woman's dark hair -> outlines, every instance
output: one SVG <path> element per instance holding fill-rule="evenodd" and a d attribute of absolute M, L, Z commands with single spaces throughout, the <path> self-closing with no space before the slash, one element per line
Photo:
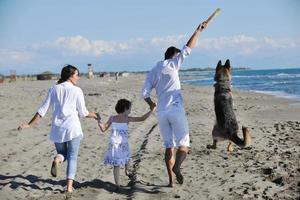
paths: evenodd
<path fill-rule="evenodd" d="M 165 60 L 170 59 L 176 54 L 182 51 L 179 50 L 179 49 L 173 46 L 172 46 L 168 48 L 165 53 Z"/>
<path fill-rule="evenodd" d="M 115 109 L 118 114 L 123 113 L 131 107 L 131 102 L 125 99 L 120 99 L 119 101 L 118 99 L 117 105 L 116 103 Z"/>
<path fill-rule="evenodd" d="M 71 65 L 66 65 L 66 66 L 62 68 L 61 74 L 61 78 L 58 80 L 57 84 L 63 83 L 64 82 L 68 80 L 71 76 L 75 74 L 76 70 L 77 71 L 79 76 L 79 70 L 75 67 Z"/>

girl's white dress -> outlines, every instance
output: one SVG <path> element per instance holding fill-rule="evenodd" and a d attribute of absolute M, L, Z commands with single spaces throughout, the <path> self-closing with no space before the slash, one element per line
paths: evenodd
<path fill-rule="evenodd" d="M 128 136 L 128 124 L 126 123 L 122 123 L 112 122 L 111 127 L 110 141 L 109 146 L 104 159 L 104 163 L 105 165 L 118 166 L 123 166 L 129 162 L 131 156 L 129 151 Z"/>

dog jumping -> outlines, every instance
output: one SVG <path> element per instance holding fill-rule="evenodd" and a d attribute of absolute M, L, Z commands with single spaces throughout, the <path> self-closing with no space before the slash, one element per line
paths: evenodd
<path fill-rule="evenodd" d="M 251 144 L 251 136 L 248 128 L 243 126 L 242 129 L 244 140 L 240 139 L 238 135 L 238 129 L 239 129 L 235 114 L 233 108 L 233 102 L 231 86 L 231 78 L 230 71 L 231 73 L 230 61 L 227 59 L 225 65 L 222 65 L 221 60 L 220 60 L 217 65 L 214 79 L 216 83 L 214 85 L 215 89 L 214 98 L 215 113 L 216 117 L 216 122 L 214 126 L 212 131 L 213 143 L 212 145 L 207 145 L 207 148 L 212 149 L 217 149 L 217 142 L 226 140 L 230 141 L 227 147 L 227 151 L 233 151 L 233 143 L 237 145 L 241 148 L 245 148 Z"/>

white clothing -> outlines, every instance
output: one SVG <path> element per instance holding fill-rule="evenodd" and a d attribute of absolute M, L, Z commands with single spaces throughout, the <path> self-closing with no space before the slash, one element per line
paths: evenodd
<path fill-rule="evenodd" d="M 181 52 L 177 54 L 174 58 L 158 62 L 156 66 L 148 73 L 142 92 L 142 96 L 144 99 L 150 97 L 150 94 L 153 88 L 155 88 L 158 99 L 157 108 L 157 112 L 163 111 L 168 109 L 168 107 L 175 103 L 182 103 L 183 101 L 181 93 L 181 87 L 179 77 L 179 70 L 185 58 L 190 54 L 191 50 L 188 46 L 184 46 L 181 51 Z"/>
<path fill-rule="evenodd" d="M 112 122 L 111 127 L 110 141 L 109 146 L 104 159 L 104 163 L 105 165 L 118 166 L 123 166 L 127 164 L 130 160 L 131 155 L 130 154 L 128 140 L 128 124 L 126 123 L 122 123 Z"/>
<path fill-rule="evenodd" d="M 184 146 L 188 147 L 190 146 L 190 142 L 189 133 L 188 123 L 183 106 L 179 104 L 174 104 L 167 110 L 163 110 L 165 111 L 158 112 L 157 117 L 161 135 L 163 139 L 165 148 L 170 148 Z"/>
<path fill-rule="evenodd" d="M 80 87 L 74 86 L 70 81 L 66 81 L 50 88 L 48 92 L 47 96 L 44 102 L 37 112 L 43 117 L 44 117 L 50 105 L 53 111 L 52 116 L 52 126 L 50 134 L 50 140 L 55 143 L 61 143 L 69 141 L 74 138 L 83 136 L 81 125 L 79 120 L 78 113 L 82 117 L 88 116 L 89 112 L 85 105 L 84 96 L 82 91 Z"/>
<path fill-rule="evenodd" d="M 164 146 L 168 148 L 184 146 L 189 146 L 190 144 L 188 124 L 183 105 L 183 99 L 181 93 L 181 87 L 179 77 L 179 70 L 185 58 L 190 54 L 191 50 L 188 46 L 184 46 L 181 51 L 173 58 L 158 62 L 156 66 L 148 73 L 142 92 L 142 96 L 144 99 L 150 97 L 150 93 L 154 87 L 158 98 L 157 109 L 157 114 L 158 122 L 160 129 L 161 135 L 164 141 Z"/>

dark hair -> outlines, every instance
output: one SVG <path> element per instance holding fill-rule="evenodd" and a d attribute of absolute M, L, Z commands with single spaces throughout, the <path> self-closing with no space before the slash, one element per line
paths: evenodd
<path fill-rule="evenodd" d="M 116 103 L 115 109 L 118 114 L 123 113 L 131 107 L 131 102 L 125 99 L 120 99 L 119 101 L 118 99 L 117 105 Z"/>
<path fill-rule="evenodd" d="M 75 74 L 75 71 L 78 71 L 78 76 L 79 74 L 79 70 L 75 67 L 71 65 L 66 65 L 66 66 L 62 68 L 61 74 L 61 78 L 58 80 L 57 84 L 63 83 L 64 82 L 68 80 L 71 76 Z"/>
<path fill-rule="evenodd" d="M 181 50 L 173 46 L 172 46 L 168 48 L 165 53 L 165 60 L 170 59 L 176 54 L 180 52 L 181 52 Z"/>

